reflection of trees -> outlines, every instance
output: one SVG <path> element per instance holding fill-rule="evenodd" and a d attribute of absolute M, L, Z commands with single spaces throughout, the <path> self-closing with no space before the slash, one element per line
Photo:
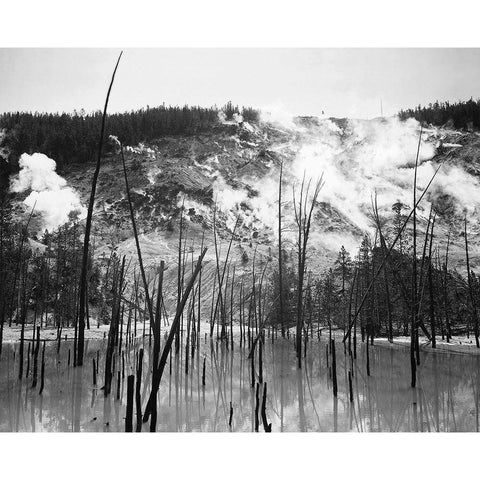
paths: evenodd
<path fill-rule="evenodd" d="M 477 359 L 466 355 L 454 355 L 430 353 L 423 354 L 422 363 L 419 373 L 418 387 L 415 391 L 402 385 L 408 385 L 407 357 L 406 349 L 375 348 L 374 374 L 371 379 L 362 378 L 369 389 L 363 403 L 369 402 L 378 414 L 377 428 L 390 431 L 404 430 L 409 431 L 420 431 L 471 430 L 472 426 L 467 414 L 467 406 L 476 403 L 472 398 L 472 391 L 470 379 L 473 372 L 478 376 L 478 370 L 475 366 Z M 363 372 L 357 370 L 361 377 Z M 461 407 L 461 413 L 457 412 Z"/>
<path fill-rule="evenodd" d="M 293 344 L 287 340 L 279 339 L 265 342 L 263 370 L 268 387 L 266 410 L 274 431 L 349 431 L 414 431 L 479 430 L 479 406 L 480 356 L 423 352 L 416 391 L 409 388 L 408 350 L 400 347 L 386 348 L 378 345 L 371 349 L 371 377 L 366 376 L 364 347 L 360 344 L 357 361 L 353 363 L 354 402 L 350 404 L 348 390 L 348 370 L 352 370 L 352 361 L 342 348 L 337 354 L 338 400 L 334 400 L 325 354 L 325 342 L 310 341 L 303 369 L 297 369 Z M 90 341 L 84 368 L 67 368 L 69 342 L 62 343 L 60 355 L 56 355 L 56 345 L 47 345 L 46 380 L 44 392 L 40 398 L 37 389 L 31 389 L 31 377 L 19 383 L 14 373 L 6 368 L 0 369 L 0 431 L 41 431 L 124 431 L 125 401 L 123 383 L 121 389 L 122 401 L 116 400 L 116 387 L 108 398 L 93 386 L 90 365 L 98 350 L 104 351 L 104 341 Z M 233 403 L 233 431 L 252 431 L 255 405 L 255 391 L 251 388 L 250 363 L 247 359 L 248 351 L 237 348 L 232 350 L 213 342 L 200 345 L 186 375 L 183 348 L 172 359 L 172 370 L 167 369 L 158 394 L 157 430 L 162 431 L 228 431 L 229 407 Z M 141 391 L 143 407 L 151 387 L 151 360 L 146 343 L 138 342 L 126 354 L 126 377 L 135 366 L 135 355 L 139 348 L 146 347 Z M 13 356 L 14 346 L 6 345 L 2 360 L 6 367 L 14 367 Z M 206 359 L 206 387 L 202 388 L 201 373 L 204 355 Z M 98 379 L 102 377 L 104 359 L 100 356 Z M 116 359 L 117 368 L 122 364 Z"/>

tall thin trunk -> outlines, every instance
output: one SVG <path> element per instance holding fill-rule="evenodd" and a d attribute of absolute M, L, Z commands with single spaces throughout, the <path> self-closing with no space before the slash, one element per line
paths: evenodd
<path fill-rule="evenodd" d="M 432 255 L 433 235 L 435 220 L 435 214 L 432 221 L 430 240 L 429 251 L 428 281 L 429 283 L 429 292 L 430 314 L 431 331 L 432 343 L 432 348 L 436 348 L 436 333 L 435 310 L 434 298 L 433 279 L 433 274 L 432 272 L 433 268 Z"/>
<path fill-rule="evenodd" d="M 413 213 L 413 207 L 411 211 L 405 219 L 403 224 L 397 233 L 391 245 L 387 252 L 387 256 L 380 264 L 377 268 L 369 285 L 363 295 L 359 305 L 356 310 L 356 313 L 351 321 L 347 330 L 345 333 L 342 341 L 345 342 L 346 341 L 351 330 L 357 319 L 359 314 L 362 309 L 365 302 L 372 288 L 374 280 L 375 280 L 382 270 L 384 266 L 386 261 L 390 256 L 403 231 L 411 217 Z M 419 204 L 429 189 L 429 188 L 436 176 L 442 165 L 439 165 L 435 171 L 429 182 L 423 191 L 416 203 L 416 207 Z"/>
<path fill-rule="evenodd" d="M 177 309 L 181 301 L 183 286 L 184 264 L 182 260 L 182 250 L 183 230 L 184 226 L 183 221 L 184 199 L 183 197 L 180 213 L 179 231 L 178 248 L 178 253 L 177 276 Z M 178 352 L 180 344 L 180 328 L 181 326 L 179 322 L 177 330 L 175 333 L 175 352 Z"/>
<path fill-rule="evenodd" d="M 283 160 L 280 165 L 279 185 L 278 204 L 278 255 L 279 277 L 279 302 L 280 314 L 281 332 L 283 339 L 285 336 L 284 309 L 283 286 L 283 269 L 282 246 L 282 186 L 283 164 Z"/>
<path fill-rule="evenodd" d="M 475 296 L 473 291 L 473 287 L 470 268 L 469 255 L 468 243 L 467 230 L 467 220 L 465 216 L 464 224 L 465 246 L 466 262 L 468 283 L 469 295 L 472 311 L 474 323 L 474 334 L 477 348 L 480 348 L 479 334 L 478 319 L 477 309 Z"/>
<path fill-rule="evenodd" d="M 84 346 L 84 334 L 85 326 L 86 304 L 87 274 L 88 266 L 89 248 L 90 236 L 96 189 L 100 168 L 105 128 L 108 103 L 111 90 L 119 63 L 123 52 L 121 52 L 118 58 L 111 80 L 108 90 L 104 107 L 98 151 L 96 166 L 94 173 L 86 221 L 83 250 L 82 265 L 79 290 L 80 300 L 79 308 L 77 360 L 76 365 L 83 366 Z"/>
<path fill-rule="evenodd" d="M 416 194 L 417 182 L 418 160 L 421 142 L 422 130 L 421 126 L 418 144 L 415 165 L 413 191 L 413 255 L 412 278 L 412 310 L 410 348 L 411 376 L 411 387 L 415 389 L 416 383 L 416 373 L 415 344 L 418 340 L 417 313 L 417 252 L 416 248 L 417 236 L 417 224 L 416 213 L 417 205 Z"/>
<path fill-rule="evenodd" d="M 449 248 L 450 244 L 450 230 L 447 239 L 447 243 L 445 255 L 444 273 L 443 290 L 443 296 L 445 319 L 445 323 L 446 337 L 447 343 L 450 342 L 451 337 L 451 333 L 450 318 L 448 309 L 449 305 L 448 298 L 448 278 L 449 280 L 448 271 Z"/>
<path fill-rule="evenodd" d="M 123 146 L 121 143 L 121 154 L 124 174 L 125 182 L 125 186 L 129 208 L 132 225 L 136 246 L 138 261 L 145 293 L 146 302 L 149 315 L 150 324 L 150 328 L 154 328 L 155 320 L 152 302 L 150 297 L 148 285 L 145 272 L 136 224 L 130 192 L 127 173 L 125 160 L 123 150 Z"/>
<path fill-rule="evenodd" d="M 297 306 L 296 344 L 297 362 L 298 368 L 301 368 L 302 348 L 303 312 L 303 290 L 304 278 L 306 271 L 306 264 L 307 248 L 310 231 L 312 217 L 319 193 L 323 185 L 323 176 L 316 182 L 315 187 L 310 200 L 310 205 L 308 205 L 309 200 L 310 180 L 305 191 L 305 173 L 301 185 L 298 205 L 295 196 L 295 189 L 293 189 L 293 198 L 295 218 L 298 232 L 297 244 L 298 264 Z"/>
<path fill-rule="evenodd" d="M 174 338 L 176 329 L 179 323 L 182 314 L 190 293 L 194 285 L 195 281 L 202 266 L 202 262 L 207 250 L 205 247 L 198 259 L 196 267 L 184 291 L 181 302 L 178 306 L 175 317 L 172 323 L 168 337 L 162 352 L 158 367 L 156 370 L 155 381 L 149 397 L 143 419 L 144 422 L 148 421 L 154 407 L 152 403 L 156 402 L 156 397 L 168 356 L 170 352 Z"/>

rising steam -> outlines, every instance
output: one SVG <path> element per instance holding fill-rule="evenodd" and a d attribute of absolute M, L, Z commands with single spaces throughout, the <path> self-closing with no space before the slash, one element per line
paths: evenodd
<path fill-rule="evenodd" d="M 323 174 L 324 184 L 319 199 L 334 208 L 352 228 L 348 231 L 329 233 L 322 229 L 322 225 L 318 225 L 318 240 L 327 248 L 340 240 L 352 247 L 361 233 L 373 230 L 369 214 L 372 196 L 377 191 L 379 211 L 385 216 L 391 215 L 393 203 L 399 201 L 411 207 L 415 157 L 419 140 L 420 126 L 416 120 L 401 121 L 396 117 L 367 120 L 349 120 L 335 121 L 323 119 L 305 125 L 295 122 L 281 110 L 264 117 L 271 123 L 292 134 L 290 145 L 273 145 L 274 149 L 290 148 L 294 153 L 291 161 L 284 164 L 284 200 L 291 202 L 285 206 L 285 223 L 293 223 L 292 200 L 292 184 L 298 185 L 304 176 L 314 181 Z M 260 179 L 245 177 L 241 179 L 259 193 L 254 197 L 245 189 L 231 188 L 221 177 L 214 182 L 214 194 L 221 209 L 233 215 L 239 215 L 246 225 L 259 222 L 271 228 L 275 237 L 277 226 L 278 168 L 272 167 L 268 175 Z M 453 214 L 476 213 L 480 208 L 480 185 L 477 179 L 459 166 L 443 165 L 431 189 L 422 202 L 419 215 L 427 215 L 431 204 Z M 421 137 L 417 186 L 419 195 L 428 183 L 437 166 L 432 160 L 435 154 L 439 136 L 438 130 L 425 130 Z M 241 206 L 249 205 L 248 211 Z"/>
<path fill-rule="evenodd" d="M 32 191 L 23 202 L 27 207 L 32 208 L 35 204 L 35 211 L 42 215 L 44 229 L 51 231 L 66 223 L 69 219 L 69 214 L 76 211 L 81 219 L 86 216 L 86 209 L 81 203 L 78 193 L 68 186 L 66 180 L 56 173 L 56 162 L 42 153 L 35 153 L 31 155 L 24 153 L 19 160 L 20 172 L 11 180 L 10 191 L 17 193 Z"/>

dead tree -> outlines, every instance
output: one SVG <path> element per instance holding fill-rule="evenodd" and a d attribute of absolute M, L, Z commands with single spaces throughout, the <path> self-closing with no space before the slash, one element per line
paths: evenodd
<path fill-rule="evenodd" d="M 163 349 L 159 364 L 156 370 L 155 380 L 148 400 L 143 418 L 144 423 L 148 421 L 153 408 L 153 402 L 156 402 L 156 397 L 166 363 L 171 349 L 175 334 L 176 329 L 179 323 L 182 314 L 190 293 L 201 268 L 203 259 L 208 248 L 204 248 L 197 262 L 195 269 L 183 294 L 180 304 L 178 305 L 174 320 L 173 320 L 167 340 Z"/>
<path fill-rule="evenodd" d="M 433 235 L 435 220 L 435 214 L 432 221 L 430 240 L 429 251 L 428 281 L 429 285 L 430 320 L 431 328 L 432 348 L 436 348 L 436 329 L 435 306 L 434 294 L 433 275 L 433 266 L 432 255 Z"/>
<path fill-rule="evenodd" d="M 445 330 L 447 343 L 450 342 L 451 336 L 451 332 L 450 319 L 448 307 L 449 307 L 448 296 L 449 279 L 448 270 L 449 249 L 450 243 L 450 230 L 448 234 L 445 256 L 445 262 L 443 265 L 443 300 L 445 320 Z"/>
<path fill-rule="evenodd" d="M 123 149 L 123 145 L 121 143 L 121 153 L 124 175 L 125 182 L 125 186 L 129 208 L 132 225 L 135 241 L 139 265 L 143 284 L 144 288 L 146 301 L 148 310 L 151 328 L 153 328 L 155 322 L 152 302 L 149 293 L 148 285 L 144 268 L 140 245 L 138 235 L 130 192 L 126 167 Z"/>
<path fill-rule="evenodd" d="M 125 428 L 125 432 L 133 432 L 133 410 L 134 392 L 134 388 L 135 376 L 132 374 L 127 377 L 127 400 L 126 409 Z"/>
<path fill-rule="evenodd" d="M 464 225 L 465 246 L 466 262 L 467 273 L 469 296 L 474 322 L 474 336 L 475 334 L 476 347 L 480 348 L 479 336 L 478 317 L 475 295 L 474 295 L 470 268 L 469 255 L 468 243 L 467 230 L 467 220 L 465 216 Z"/>
<path fill-rule="evenodd" d="M 350 334 L 352 328 L 356 323 L 359 314 L 373 286 L 375 279 L 377 278 L 389 257 L 413 213 L 413 208 L 405 219 L 388 250 L 386 255 L 375 271 L 368 287 L 364 293 L 353 317 L 345 333 L 342 341 L 345 342 Z M 416 207 L 420 203 L 436 176 L 442 165 L 439 165 L 416 203 Z"/>
<path fill-rule="evenodd" d="M 295 193 L 295 188 L 293 188 L 293 200 L 295 217 L 295 221 L 297 228 L 297 244 L 298 266 L 297 306 L 296 339 L 297 366 L 301 369 L 302 347 L 303 313 L 303 286 L 306 269 L 307 246 L 310 232 L 312 215 L 316 204 L 318 196 L 323 185 L 323 175 L 317 180 L 312 193 L 310 197 L 310 193 L 311 179 L 305 186 L 305 174 L 301 184 L 298 202 Z"/>
<path fill-rule="evenodd" d="M 123 52 L 121 52 L 118 58 L 110 83 L 107 94 L 103 112 L 101 130 L 98 148 L 98 153 L 95 171 L 92 181 L 92 185 L 87 214 L 84 238 L 82 265 L 80 278 L 79 295 L 78 338 L 77 360 L 76 363 L 79 367 L 83 365 L 84 347 L 84 337 L 87 293 L 87 278 L 89 251 L 90 236 L 96 189 L 100 168 L 107 112 L 108 103 L 116 72 Z"/>
<path fill-rule="evenodd" d="M 283 164 L 283 160 L 280 165 L 279 185 L 278 204 L 278 256 L 279 278 L 279 300 L 281 331 L 282 337 L 285 337 L 284 309 L 283 286 L 283 269 L 282 246 L 282 186 Z"/>
<path fill-rule="evenodd" d="M 418 339 L 418 332 L 417 317 L 418 313 L 417 294 L 417 251 L 416 247 L 417 237 L 417 224 L 416 215 L 417 205 L 416 196 L 417 182 L 418 160 L 421 142 L 422 130 L 421 126 L 415 163 L 413 193 L 413 255 L 412 278 L 412 314 L 411 329 L 410 333 L 411 337 L 410 348 L 411 376 L 411 387 L 415 389 L 416 383 L 416 369 L 415 350 Z"/>

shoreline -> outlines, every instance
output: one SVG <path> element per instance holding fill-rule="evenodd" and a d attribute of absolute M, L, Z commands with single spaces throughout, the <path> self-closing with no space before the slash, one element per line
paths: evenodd
<path fill-rule="evenodd" d="M 480 348 L 476 348 L 475 337 L 457 336 L 459 337 L 453 337 L 449 343 L 437 336 L 436 347 L 434 350 L 431 346 L 431 342 L 425 337 L 420 337 L 420 351 L 427 353 L 451 353 L 473 355 L 480 355 Z M 374 344 L 382 347 L 397 348 L 409 348 L 410 342 L 410 336 L 400 336 L 395 338 L 391 344 L 386 337 L 374 338 Z M 21 329 L 20 325 L 4 326 L 2 344 L 11 344 L 20 342 Z M 96 324 L 89 329 L 85 329 L 85 340 L 101 340 L 108 337 L 109 325 L 101 325 L 97 327 Z M 49 326 L 41 328 L 41 340 L 50 341 L 57 341 L 57 328 Z M 75 331 L 74 327 L 64 327 L 62 330 L 62 342 L 67 335 L 67 341 L 73 340 Z M 29 324 L 25 326 L 24 339 L 25 342 L 32 341 L 33 333 L 33 325 Z M 339 329 L 332 329 L 332 337 L 340 341 L 343 337 L 343 331 Z M 210 324 L 201 321 L 201 335 L 210 330 Z M 143 323 L 139 323 L 137 327 L 137 338 L 142 336 L 143 330 Z M 323 328 L 320 338 L 328 338 L 328 329 Z M 234 326 L 234 336 L 238 337 L 239 331 L 239 327 L 236 323 Z M 146 321 L 145 332 L 149 332 L 149 325 Z M 162 326 L 163 335 L 168 326 Z M 357 346 L 362 344 L 359 336 Z"/>
<path fill-rule="evenodd" d="M 2 342 L 4 344 L 16 343 L 20 342 L 21 328 L 21 324 L 17 325 L 13 325 L 10 327 L 7 325 L 4 326 Z M 100 340 L 108 336 L 109 325 L 100 325 L 98 329 L 96 325 L 89 329 L 85 329 L 85 340 Z M 49 326 L 50 327 L 42 327 L 40 331 L 40 337 L 41 341 L 57 341 L 57 328 Z M 64 341 L 66 335 L 68 340 L 74 340 L 75 327 L 64 327 L 62 330 L 62 341 Z M 24 336 L 24 341 L 27 342 L 32 341 L 33 335 L 33 324 L 29 324 L 25 325 Z"/>
<path fill-rule="evenodd" d="M 480 354 L 480 348 L 476 347 L 475 341 L 474 337 L 458 336 L 460 337 L 453 337 L 449 343 L 439 337 L 436 338 L 436 348 L 431 348 L 431 341 L 424 337 L 420 337 L 420 351 L 426 353 L 450 353 L 471 355 L 475 356 Z M 393 343 L 390 343 L 387 338 L 383 337 L 374 339 L 374 346 L 377 342 L 382 347 L 394 346 L 406 348 L 409 348 L 410 344 L 410 337 L 400 336 L 402 337 L 394 337 Z"/>

